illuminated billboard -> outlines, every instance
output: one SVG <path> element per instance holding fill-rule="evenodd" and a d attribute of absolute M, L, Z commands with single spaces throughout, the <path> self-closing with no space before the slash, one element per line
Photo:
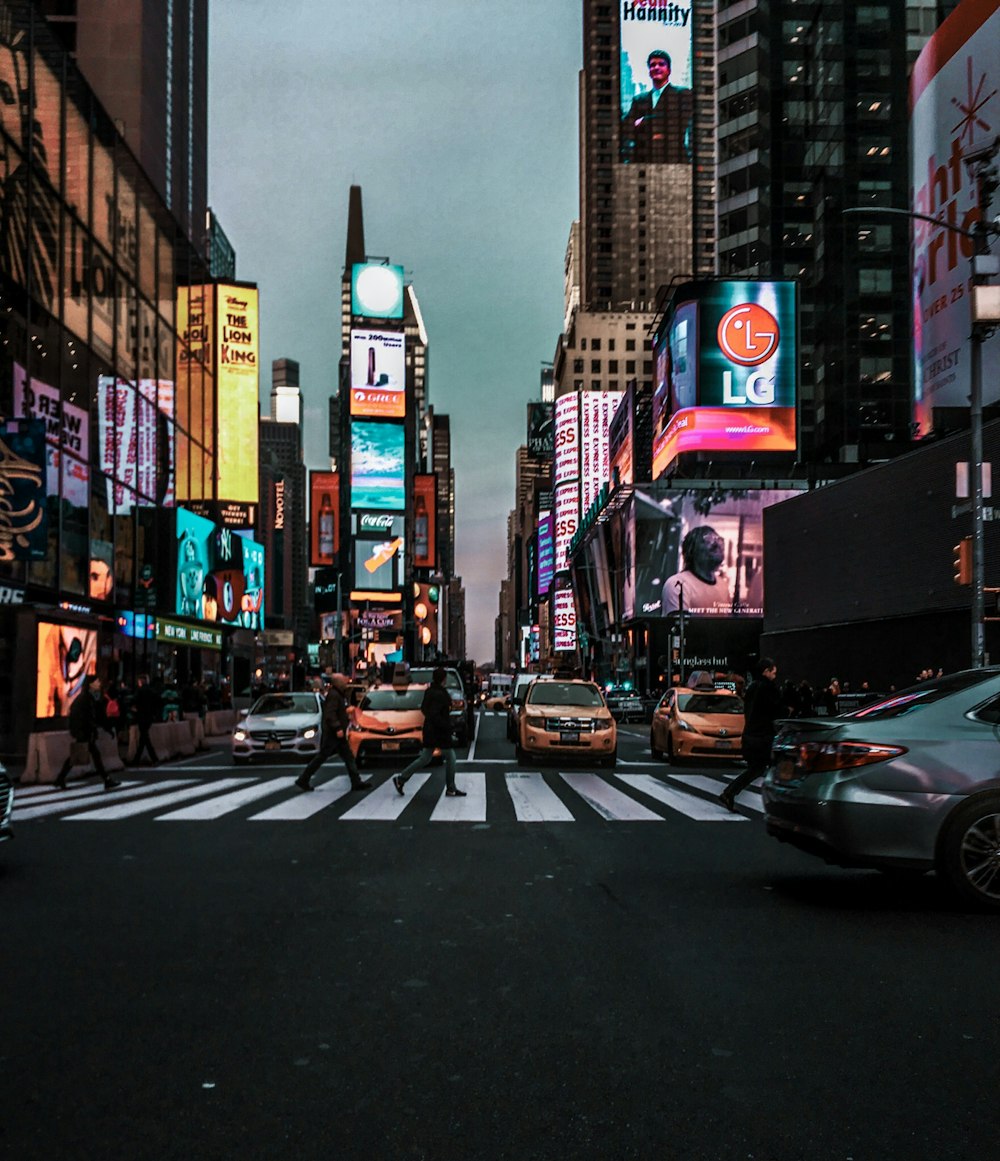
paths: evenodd
<path fill-rule="evenodd" d="M 264 546 L 239 533 L 180 507 L 176 513 L 177 569 L 175 611 L 179 615 L 257 630 L 264 628 Z"/>
<path fill-rule="evenodd" d="M 433 474 L 416 474 L 413 478 L 413 566 L 419 568 L 434 568 L 436 559 L 437 476 Z"/>
<path fill-rule="evenodd" d="M 625 618 L 660 618 L 683 609 L 686 614 L 697 617 L 763 617 L 764 598 L 763 509 L 799 494 L 796 490 L 736 490 L 710 492 L 692 489 L 672 492 L 660 501 L 637 491 L 626 528 L 625 575 L 623 610 Z"/>
<path fill-rule="evenodd" d="M 916 61 L 910 81 L 913 210 L 969 232 L 980 219 L 978 190 L 961 158 L 995 141 L 1000 114 L 1000 0 L 963 0 L 934 33 Z M 923 436 L 932 430 L 934 407 L 968 408 L 971 385 L 971 296 L 967 293 L 974 240 L 920 219 L 912 219 L 913 320 L 914 334 L 914 420 Z M 995 332 L 981 342 L 983 404 L 994 403 L 1000 396 L 1000 341 Z M 877 226 L 883 218 L 858 214 L 855 224 Z"/>
<path fill-rule="evenodd" d="M 692 133 L 693 104 L 692 81 L 692 39 L 693 3 L 689 0 L 620 0 L 620 160 L 627 164 L 661 164 L 690 165 L 693 156 Z"/>
<path fill-rule="evenodd" d="M 537 540 L 537 593 L 540 598 L 546 596 L 550 591 L 554 575 L 554 513 L 548 509 L 539 512 Z"/>
<path fill-rule="evenodd" d="M 528 404 L 527 440 L 526 445 L 530 454 L 552 457 L 554 450 L 554 405 L 550 402 L 532 402 Z"/>
<path fill-rule="evenodd" d="M 335 565 L 340 547 L 339 527 L 340 507 L 339 473 L 320 471 L 311 471 L 310 479 L 310 566 L 317 568 Z"/>
<path fill-rule="evenodd" d="M 356 512 L 352 518 L 355 548 L 355 589 L 383 593 L 401 589 L 403 580 L 404 567 L 405 517 L 382 512 Z"/>
<path fill-rule="evenodd" d="M 405 441 L 403 424 L 394 423 L 360 422 L 351 424 L 351 510 L 372 509 L 405 511 Z"/>
<path fill-rule="evenodd" d="M 257 504 L 259 497 L 258 466 L 259 399 L 259 341 L 258 292 L 254 286 L 217 285 L 216 355 L 217 435 L 217 480 L 215 500 Z"/>
<path fill-rule="evenodd" d="M 611 422 L 608 435 L 610 468 L 612 476 L 617 471 L 618 484 L 632 484 L 635 477 L 635 446 L 634 424 L 635 411 L 633 389 L 631 385 Z"/>
<path fill-rule="evenodd" d="M 573 589 L 560 589 L 554 594 L 552 619 L 553 629 L 553 647 L 555 651 L 571 651 L 576 649 L 577 641 L 577 616 Z"/>
<path fill-rule="evenodd" d="M 45 425 L 46 459 L 46 490 L 49 496 L 60 496 L 74 507 L 88 509 L 90 501 L 89 492 L 90 418 L 86 409 L 61 401 L 59 390 L 36 378 L 29 378 L 21 365 L 13 363 L 14 416 L 42 420 Z M 63 481 L 60 490 L 60 473 Z"/>
<path fill-rule="evenodd" d="M 44 560 L 48 555 L 48 511 L 46 478 L 48 449 L 45 432 L 46 425 L 42 419 L 13 419 L 6 422 L 0 421 L 0 561 Z"/>
<path fill-rule="evenodd" d="M 177 440 L 176 463 L 176 488 L 178 502 L 212 500 L 214 496 L 215 410 L 213 359 L 215 324 L 215 299 L 213 286 L 182 286 L 177 289 L 176 304 L 177 347 L 175 363 Z"/>
<path fill-rule="evenodd" d="M 798 341 L 797 288 L 794 282 L 735 281 L 690 283 L 679 288 L 656 347 L 656 383 L 653 405 L 653 479 L 657 479 L 669 470 L 677 456 L 688 452 L 727 452 L 750 455 L 765 452 L 795 452 L 797 444 L 796 411 L 798 388 Z"/>
<path fill-rule="evenodd" d="M 136 383 L 101 375 L 98 380 L 98 429 L 100 468 L 107 475 L 108 509 L 113 515 L 128 515 L 134 506 L 174 507 L 174 385 L 172 381 L 144 379 Z"/>
<path fill-rule="evenodd" d="M 558 486 L 555 491 L 554 550 L 554 565 L 556 573 L 568 569 L 568 549 L 580 523 L 580 496 L 578 483 L 572 483 Z"/>
<path fill-rule="evenodd" d="M 351 277 L 352 315 L 369 318 L 403 319 L 404 284 L 403 267 L 379 263 L 365 263 L 352 265 Z"/>
<path fill-rule="evenodd" d="M 581 491 L 580 510 L 585 515 L 600 492 L 603 485 L 610 477 L 610 453 L 609 428 L 623 396 L 620 391 L 591 391 L 580 394 L 580 473 Z"/>
<path fill-rule="evenodd" d="M 37 627 L 37 651 L 36 718 L 47 718 L 67 715 L 72 702 L 81 691 L 85 675 L 96 672 L 97 652 L 97 631 L 76 626 L 39 621 Z"/>
<path fill-rule="evenodd" d="M 403 418 L 405 414 L 405 337 L 403 332 L 351 329 L 351 381 L 350 414 L 354 416 L 390 418 Z"/>
<path fill-rule="evenodd" d="M 579 394 L 573 393 L 559 397 L 555 402 L 554 463 L 554 483 L 558 485 L 579 478 Z"/>

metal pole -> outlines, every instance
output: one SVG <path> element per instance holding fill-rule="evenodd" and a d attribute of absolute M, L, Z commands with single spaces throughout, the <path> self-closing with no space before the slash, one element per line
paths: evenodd
<path fill-rule="evenodd" d="M 982 342 L 981 329 L 977 323 L 972 325 L 970 418 L 971 434 L 970 470 L 973 477 L 972 493 L 973 505 L 971 649 L 973 668 L 982 668 L 986 665 L 984 628 L 985 608 L 984 573 L 983 459 L 982 370 Z"/>
<path fill-rule="evenodd" d="M 335 647 L 334 657 L 335 665 L 335 672 L 339 673 L 343 672 L 341 661 L 342 619 L 342 573 L 337 572 L 337 607 L 335 625 L 335 635 L 334 639 Z"/>

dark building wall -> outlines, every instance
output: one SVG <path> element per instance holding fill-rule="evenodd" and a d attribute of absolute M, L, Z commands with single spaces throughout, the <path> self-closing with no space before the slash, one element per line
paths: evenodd
<path fill-rule="evenodd" d="M 953 583 L 954 544 L 973 530 L 971 514 L 954 517 L 956 462 L 969 460 L 969 436 L 962 433 L 764 511 L 766 575 L 765 616 L 762 652 L 780 657 L 802 675 L 830 669 L 836 659 L 842 672 L 824 675 L 901 684 L 925 667 L 953 669 L 969 665 L 971 656 L 970 589 Z M 1000 529 L 990 520 L 985 525 L 985 585 L 1000 585 Z M 984 427 L 984 459 L 995 462 L 1000 456 L 1000 422 Z M 1000 634 L 988 623 L 986 648 L 1000 659 Z"/>

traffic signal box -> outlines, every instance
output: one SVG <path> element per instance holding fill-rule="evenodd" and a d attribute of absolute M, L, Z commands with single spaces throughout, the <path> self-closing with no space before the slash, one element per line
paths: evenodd
<path fill-rule="evenodd" d="M 964 537 L 953 549 L 954 557 L 953 562 L 954 572 L 953 579 L 955 584 L 962 585 L 972 585 L 972 537 Z"/>
<path fill-rule="evenodd" d="M 416 583 L 414 587 L 414 618 L 416 625 L 418 640 L 422 646 L 436 647 L 438 640 L 437 626 L 438 622 L 438 604 L 440 596 L 440 586 Z"/>

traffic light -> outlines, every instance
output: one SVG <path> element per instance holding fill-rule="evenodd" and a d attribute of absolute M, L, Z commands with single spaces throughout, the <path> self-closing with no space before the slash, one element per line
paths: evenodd
<path fill-rule="evenodd" d="M 971 537 L 965 537 L 953 547 L 954 556 L 953 565 L 954 570 L 953 582 L 960 585 L 970 585 L 972 581 L 972 551 L 973 543 Z"/>
<path fill-rule="evenodd" d="M 438 604 L 440 596 L 439 585 L 414 583 L 414 615 L 419 643 L 424 646 L 435 647 L 438 641 Z"/>

